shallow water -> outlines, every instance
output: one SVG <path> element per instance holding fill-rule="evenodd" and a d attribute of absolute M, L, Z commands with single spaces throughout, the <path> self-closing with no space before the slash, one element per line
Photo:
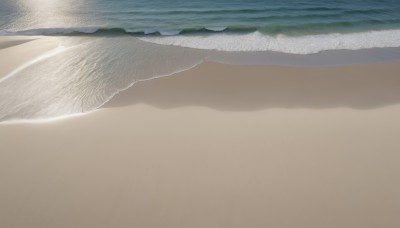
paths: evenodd
<path fill-rule="evenodd" d="M 204 59 L 205 53 L 193 49 L 172 47 L 147 43 L 131 37 L 81 38 L 71 37 L 63 37 L 61 41 L 61 50 L 49 57 L 37 61 L 12 75 L 7 76 L 0 81 L 0 121 L 19 120 L 45 119 L 91 111 L 99 107 L 120 91 L 129 87 L 135 82 L 168 75 L 195 66 Z"/>

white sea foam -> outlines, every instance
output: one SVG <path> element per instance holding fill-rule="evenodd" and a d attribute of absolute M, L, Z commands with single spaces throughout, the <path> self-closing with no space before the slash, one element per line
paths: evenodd
<path fill-rule="evenodd" d="M 175 36 L 180 34 L 180 31 L 178 30 L 158 30 L 159 33 L 163 36 Z"/>
<path fill-rule="evenodd" d="M 205 29 L 209 31 L 220 32 L 221 32 L 227 29 L 229 27 L 206 27 Z"/>
<path fill-rule="evenodd" d="M 400 30 L 386 30 L 382 31 L 373 31 L 356 33 L 340 34 L 338 33 L 300 36 L 296 37 L 283 35 L 271 36 L 263 34 L 259 32 L 255 32 L 248 34 L 214 34 L 205 36 L 191 35 L 185 35 L 165 37 L 141 37 L 140 39 L 149 42 L 166 45 L 170 45 L 202 49 L 226 51 L 272 51 L 295 54 L 309 54 L 316 53 L 327 50 L 339 50 L 344 49 L 349 50 L 353 50 L 373 48 L 396 47 L 400 47 Z"/>

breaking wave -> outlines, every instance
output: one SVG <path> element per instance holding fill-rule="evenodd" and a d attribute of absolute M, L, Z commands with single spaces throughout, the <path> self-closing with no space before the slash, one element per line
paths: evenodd
<path fill-rule="evenodd" d="M 396 47 L 400 47 L 400 30 L 385 30 L 383 31 L 374 31 L 355 33 L 342 34 L 338 33 L 313 35 L 297 36 L 278 35 L 276 36 L 267 35 L 257 31 L 245 34 L 228 34 L 224 33 L 204 36 L 186 35 L 166 37 L 141 37 L 140 39 L 149 42 L 166 45 L 172 45 L 200 49 L 226 51 L 271 51 L 295 54 L 312 54 L 327 50 L 354 50 L 374 48 Z"/>

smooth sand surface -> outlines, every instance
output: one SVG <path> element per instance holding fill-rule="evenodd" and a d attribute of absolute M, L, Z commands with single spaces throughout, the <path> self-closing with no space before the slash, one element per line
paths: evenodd
<path fill-rule="evenodd" d="M 300 228 L 358 228 L 375 227 L 396 228 L 400 226 L 400 118 L 400 65 L 393 63 L 333 68 L 295 68 L 268 66 L 232 66 L 210 63 L 205 63 L 194 69 L 169 77 L 142 82 L 118 95 L 102 109 L 86 115 L 44 123 L 0 125 L 0 227 L 58 228 L 105 227 L 119 228 L 134 227 L 209 228 L 213 227 L 240 228 Z"/>
<path fill-rule="evenodd" d="M 58 45 L 58 39 L 53 37 L 31 37 L 25 36 L 14 37 L 0 36 L 0 80 L 5 77 L 17 68 L 22 66 L 26 64 L 50 50 L 56 48 Z"/>

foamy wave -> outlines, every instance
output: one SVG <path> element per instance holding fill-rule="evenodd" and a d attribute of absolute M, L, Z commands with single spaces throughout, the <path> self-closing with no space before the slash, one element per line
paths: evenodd
<path fill-rule="evenodd" d="M 204 36 L 186 35 L 167 37 L 141 37 L 140 39 L 149 42 L 166 45 L 170 45 L 194 48 L 199 49 L 204 49 L 226 51 L 272 51 L 295 54 L 309 54 L 316 53 L 327 50 L 338 50 L 342 49 L 353 50 L 373 48 L 396 47 L 400 47 L 400 30 L 387 30 L 383 31 L 373 31 L 356 33 L 342 34 L 337 33 L 331 34 L 309 35 L 297 37 L 285 36 L 286 35 L 271 36 L 263 34 L 257 31 L 249 34 L 231 34 L 223 33 Z"/>
<path fill-rule="evenodd" d="M 209 31 L 217 32 L 221 32 L 226 30 L 229 28 L 227 27 L 206 27 L 205 29 Z"/>

